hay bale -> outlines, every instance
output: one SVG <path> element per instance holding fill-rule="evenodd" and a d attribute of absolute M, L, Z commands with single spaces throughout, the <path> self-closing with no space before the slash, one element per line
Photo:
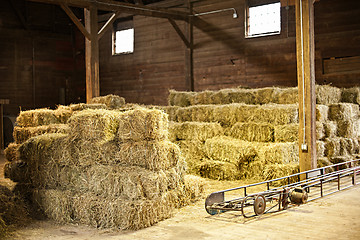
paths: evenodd
<path fill-rule="evenodd" d="M 316 124 L 316 139 L 319 140 L 323 139 L 325 136 L 325 129 L 323 123 L 317 121 Z"/>
<path fill-rule="evenodd" d="M 337 136 L 337 123 L 334 121 L 328 121 L 323 123 L 324 127 L 325 138 L 333 138 Z"/>
<path fill-rule="evenodd" d="M 276 103 L 278 93 L 280 92 L 280 89 L 275 87 L 265 87 L 267 88 L 262 88 L 254 89 L 255 100 L 254 104 L 263 104 Z"/>
<path fill-rule="evenodd" d="M 299 128 L 299 124 L 297 123 L 292 123 L 294 124 L 279 125 L 274 127 L 274 141 L 277 142 L 293 142 L 298 141 Z"/>
<path fill-rule="evenodd" d="M 168 117 L 169 121 L 177 121 L 177 110 L 180 108 L 177 106 L 161 106 L 160 109 L 164 111 L 168 114 Z"/>
<path fill-rule="evenodd" d="M 257 108 L 256 109 L 251 115 L 251 116 L 248 120 L 248 121 L 259 122 L 265 122 L 270 123 L 276 125 L 283 125 L 293 123 L 298 123 L 298 106 L 296 105 L 283 105 L 271 104 L 267 104 Z"/>
<path fill-rule="evenodd" d="M 19 144 L 15 143 L 10 143 L 6 149 L 4 151 L 5 157 L 9 162 L 18 160 L 19 156 L 18 152 Z"/>
<path fill-rule="evenodd" d="M 336 87 L 333 87 L 329 85 L 316 85 L 316 103 L 318 104 L 322 104 L 326 105 L 328 104 L 339 103 L 341 100 L 341 89 Z"/>
<path fill-rule="evenodd" d="M 223 104 L 237 103 L 250 104 L 254 104 L 255 102 L 255 95 L 253 90 L 249 89 L 239 88 L 235 88 L 237 89 L 224 89 L 220 90 L 220 92 L 223 97 Z"/>
<path fill-rule="evenodd" d="M 254 148 L 253 143 L 228 137 L 216 137 L 211 139 L 206 140 L 204 147 L 205 152 L 207 157 L 214 160 L 227 162 L 232 163 L 238 166 L 243 163 L 247 163 L 253 161 L 257 156 L 257 152 Z"/>
<path fill-rule="evenodd" d="M 118 118 L 118 130 L 116 134 L 117 138 L 121 140 L 130 140 L 134 141 L 151 140 L 164 140 L 168 138 L 168 119 L 167 114 L 161 111 L 162 110 L 152 109 L 139 108 L 121 113 Z"/>
<path fill-rule="evenodd" d="M 19 127 L 15 126 L 14 128 L 13 135 L 14 139 L 17 144 L 21 144 L 28 140 L 29 138 L 33 137 L 47 133 L 65 133 L 63 134 L 69 133 L 69 129 L 68 125 L 64 124 L 49 124 L 51 125 L 47 125 L 35 127 Z"/>
<path fill-rule="evenodd" d="M 356 148 L 355 144 L 357 144 L 357 142 L 350 138 L 340 138 L 340 151 L 339 155 L 343 156 L 347 155 L 351 155 L 355 154 L 356 150 Z"/>
<path fill-rule="evenodd" d="M 192 174 L 194 174 L 199 175 L 197 166 L 206 156 L 204 150 L 204 146 L 203 142 L 197 141 L 187 140 L 183 140 L 181 141 L 177 141 L 176 143 L 180 148 L 182 156 L 185 160 L 187 164 L 187 173 Z"/>
<path fill-rule="evenodd" d="M 328 115 L 329 107 L 325 105 L 321 105 L 317 104 L 316 107 L 316 121 L 323 122 L 327 122 L 328 120 Z"/>
<path fill-rule="evenodd" d="M 169 132 L 172 137 L 171 141 L 188 140 L 192 140 L 197 141 L 195 140 L 203 141 L 203 142 L 207 139 L 217 136 L 223 135 L 224 133 L 223 129 L 219 123 L 211 123 L 191 122 L 186 122 L 182 123 L 171 123 L 169 127 Z"/>
<path fill-rule="evenodd" d="M 73 112 L 71 109 L 71 107 L 67 106 L 59 105 L 55 111 L 54 112 L 55 115 L 58 119 L 61 124 L 66 124 L 69 118 L 72 116 Z"/>
<path fill-rule="evenodd" d="M 316 148 L 317 158 L 323 158 L 325 155 L 325 142 L 323 141 L 316 141 Z"/>
<path fill-rule="evenodd" d="M 326 138 L 325 141 L 325 156 L 329 158 L 337 156 L 341 155 L 340 154 L 340 149 L 341 147 L 340 142 L 340 138 Z"/>
<path fill-rule="evenodd" d="M 294 104 L 298 103 L 298 88 L 296 87 L 292 87 L 294 88 L 282 88 L 277 94 L 276 103 L 281 104 Z"/>
<path fill-rule="evenodd" d="M 262 173 L 262 178 L 265 180 L 269 180 L 278 178 L 294 174 L 299 172 L 299 164 L 297 163 L 291 163 L 289 164 L 268 164 L 264 167 L 264 171 Z M 276 184 L 280 186 L 286 184 L 288 184 L 287 179 L 283 179 L 285 180 L 281 180 L 277 183 Z"/>
<path fill-rule="evenodd" d="M 342 89 L 341 100 L 342 102 L 346 102 L 351 103 L 360 104 L 360 87 L 353 87 L 351 88 L 344 88 Z"/>
<path fill-rule="evenodd" d="M 16 120 L 18 126 L 23 127 L 33 127 L 52 124 L 58 124 L 60 123 L 53 110 L 47 109 L 34 109 L 36 110 L 23 111 L 22 110 Z"/>
<path fill-rule="evenodd" d="M 319 168 L 328 166 L 334 164 L 328 159 L 330 158 L 324 157 L 318 157 L 317 160 L 317 167 Z"/>
<path fill-rule="evenodd" d="M 200 177 L 192 175 L 185 175 L 184 178 L 184 190 L 182 195 L 185 196 L 182 198 L 188 201 L 183 204 L 183 206 L 184 206 L 201 199 L 204 195 L 205 191 L 205 180 Z"/>
<path fill-rule="evenodd" d="M 192 92 L 189 92 L 181 91 L 169 90 L 169 98 L 168 96 L 169 101 L 169 105 L 172 106 L 186 107 L 191 105 L 190 100 L 191 102 L 191 97 L 196 93 Z"/>
<path fill-rule="evenodd" d="M 350 156 L 333 156 L 335 157 L 330 157 L 329 159 L 332 164 L 336 164 L 345 162 L 351 160 L 352 160 Z M 347 167 L 344 166 L 340 166 L 339 169 L 343 169 Z"/>
<path fill-rule="evenodd" d="M 349 121 L 358 120 L 359 118 L 359 107 L 357 104 L 345 103 L 338 103 L 336 104 L 330 104 L 329 107 L 329 119 L 333 121 Z"/>
<path fill-rule="evenodd" d="M 342 120 L 337 122 L 337 136 L 341 137 L 350 138 L 356 138 L 360 137 L 360 120 Z"/>
<path fill-rule="evenodd" d="M 257 146 L 257 150 L 259 159 L 259 161 L 264 163 L 266 164 L 270 163 L 271 164 L 279 164 L 298 163 L 299 159 L 299 151 L 297 142 L 287 142 L 285 143 L 265 143 Z"/>
<path fill-rule="evenodd" d="M 207 159 L 203 159 L 198 165 L 197 167 L 197 171 L 200 176 L 206 178 L 218 180 L 236 180 L 241 178 L 241 174 L 236 164 L 229 162 L 211 160 Z"/>
<path fill-rule="evenodd" d="M 266 123 L 242 123 L 238 122 L 230 129 L 227 135 L 231 136 L 231 137 L 247 141 L 264 142 L 273 142 L 274 140 L 274 127 L 272 124 Z"/>
<path fill-rule="evenodd" d="M 9 162 L 5 164 L 4 169 L 4 177 L 7 178 L 11 179 L 13 182 L 26 183 L 30 183 L 30 178 L 29 171 L 28 167 L 26 163 L 20 160 L 16 160 L 18 161 Z"/>
<path fill-rule="evenodd" d="M 77 103 L 79 104 L 70 104 L 69 107 L 72 112 L 77 111 L 90 110 L 94 110 L 107 109 L 107 106 L 104 104 L 95 103 L 91 104 L 81 103 Z"/>
<path fill-rule="evenodd" d="M 104 104 L 106 105 L 108 109 L 116 109 L 124 107 L 125 103 L 125 99 L 124 98 L 117 95 L 109 94 L 109 95 L 97 97 L 92 98 L 89 103 L 92 104 Z"/>

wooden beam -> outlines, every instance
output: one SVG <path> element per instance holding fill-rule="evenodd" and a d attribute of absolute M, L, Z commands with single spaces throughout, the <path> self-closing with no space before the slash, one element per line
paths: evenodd
<path fill-rule="evenodd" d="M 163 8 L 152 7 L 121 2 L 110 0 L 26 0 L 28 1 L 44 3 L 55 4 L 59 5 L 64 4 L 68 6 L 80 7 L 81 8 L 88 8 L 91 6 L 95 7 L 100 10 L 111 11 L 118 11 L 130 13 L 136 15 L 140 15 L 152 17 L 165 18 L 170 18 L 176 20 L 181 20 L 188 21 L 188 14 L 184 12 L 172 10 L 168 10 Z"/>
<path fill-rule="evenodd" d="M 188 49 L 189 48 L 191 47 L 190 44 L 190 43 L 185 36 L 179 27 L 174 20 L 170 19 L 168 19 L 171 24 L 184 43 Z"/>
<path fill-rule="evenodd" d="M 90 33 L 90 40 L 85 38 L 85 54 L 86 76 L 86 94 L 87 104 L 94 97 L 100 96 L 99 75 L 99 55 L 98 32 L 98 16 L 96 7 L 92 6 L 84 9 L 85 22 L 85 26 L 86 30 Z"/>
<path fill-rule="evenodd" d="M 100 39 L 108 29 L 112 27 L 112 25 L 117 18 L 120 14 L 121 12 L 119 11 L 115 13 L 108 19 L 108 20 L 100 30 L 99 29 L 98 35 L 98 39 Z"/>
<path fill-rule="evenodd" d="M 10 3 L 16 14 L 23 26 L 25 30 L 28 30 L 29 28 L 27 23 L 23 15 L 15 5 L 14 0 L 9 0 Z"/>
<path fill-rule="evenodd" d="M 313 0 L 297 0 L 295 5 L 296 11 L 296 38 L 297 60 L 297 71 L 299 98 L 299 147 L 300 167 L 300 171 L 306 171 L 317 167 L 316 150 L 316 107 L 315 84 L 315 72 L 314 51 L 315 47 L 314 38 L 314 13 Z"/>
<path fill-rule="evenodd" d="M 193 18 L 191 17 L 193 14 L 193 4 L 190 0 L 186 0 L 186 5 L 189 10 L 189 15 L 188 24 L 186 24 L 186 31 L 187 37 L 189 44 L 190 47 L 186 49 L 185 56 L 185 80 L 189 90 L 191 91 L 195 91 L 194 80 L 193 50 L 193 26 L 194 26 L 193 22 Z"/>
<path fill-rule="evenodd" d="M 0 150 L 3 149 L 4 149 L 4 137 L 3 120 L 3 106 L 4 104 L 8 104 L 10 103 L 9 99 L 0 99 Z"/>
<path fill-rule="evenodd" d="M 72 11 L 68 6 L 64 4 L 60 4 L 61 7 L 70 18 L 73 22 L 78 28 L 87 39 L 90 40 L 91 38 L 90 34 L 85 28 L 83 25 Z"/>

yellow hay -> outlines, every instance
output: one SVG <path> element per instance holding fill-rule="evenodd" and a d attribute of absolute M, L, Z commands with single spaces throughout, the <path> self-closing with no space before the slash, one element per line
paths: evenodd
<path fill-rule="evenodd" d="M 96 110 L 103 109 L 107 109 L 107 106 L 104 104 L 92 103 L 94 104 L 77 103 L 79 104 L 72 104 L 69 106 L 72 112 L 73 111 L 80 111 L 89 109 Z"/>
<path fill-rule="evenodd" d="M 276 103 L 281 104 L 294 104 L 298 103 L 298 88 L 296 87 L 292 88 L 284 88 L 279 91 L 277 95 L 277 99 Z"/>
<path fill-rule="evenodd" d="M 274 138 L 275 142 L 293 142 L 298 141 L 299 128 L 299 124 L 295 123 L 292 124 L 282 125 L 275 126 L 274 131 Z"/>
<path fill-rule="evenodd" d="M 92 98 L 90 101 L 91 104 L 104 104 L 110 109 L 116 109 L 124 107 L 125 103 L 125 99 L 122 97 L 116 95 L 110 94 L 109 95 L 98 97 Z"/>
<path fill-rule="evenodd" d="M 347 103 L 336 103 L 338 104 L 333 104 L 329 105 L 329 119 L 335 121 L 351 121 L 359 119 L 359 105 L 355 104 Z"/>
<path fill-rule="evenodd" d="M 342 91 L 341 98 L 342 102 L 346 102 L 351 103 L 360 104 L 360 87 L 354 87 L 352 88 L 343 88 Z"/>
<path fill-rule="evenodd" d="M 325 105 L 321 105 L 317 104 L 316 107 L 316 121 L 323 122 L 327 122 L 328 120 L 328 115 L 329 107 Z"/>
<path fill-rule="evenodd" d="M 264 180 L 269 180 L 278 178 L 283 177 L 294 174 L 299 172 L 299 164 L 297 163 L 293 163 L 289 164 L 269 164 L 264 167 L 264 171 L 262 172 L 262 176 Z M 282 186 L 280 185 L 288 184 L 287 179 L 283 179 L 285 180 L 281 180 L 276 184 L 280 186 Z"/>
<path fill-rule="evenodd" d="M 177 106 L 160 106 L 162 107 L 157 107 L 160 109 L 164 111 L 168 114 L 168 117 L 169 121 L 177 121 L 177 115 L 176 113 L 179 107 Z"/>
<path fill-rule="evenodd" d="M 337 136 L 341 137 L 352 138 L 356 138 L 360 137 L 360 120 L 342 120 L 337 122 Z"/>
<path fill-rule="evenodd" d="M 337 123 L 334 121 L 328 121 L 323 123 L 324 126 L 325 138 L 332 138 L 336 137 L 337 133 Z"/>
<path fill-rule="evenodd" d="M 224 133 L 223 129 L 219 123 L 210 123 L 192 122 L 176 123 L 174 122 L 170 124 L 169 131 L 171 138 L 172 141 L 185 140 L 196 140 L 203 141 L 203 142 L 207 139 L 212 138 L 216 136 L 223 135 Z"/>
<path fill-rule="evenodd" d="M 69 106 L 67 106 L 59 105 L 55 111 L 54 112 L 55 115 L 58 119 L 60 123 L 65 124 L 67 123 L 68 119 L 72 116 L 73 112 Z"/>
<path fill-rule="evenodd" d="M 325 142 L 325 156 L 330 158 L 332 157 L 339 156 L 340 154 L 340 149 L 341 147 L 340 142 L 340 138 L 326 138 L 324 142 Z"/>
<path fill-rule="evenodd" d="M 202 177 L 218 180 L 236 180 L 241 178 L 241 174 L 238 169 L 238 167 L 236 164 L 228 162 L 203 159 L 203 161 L 202 161 L 198 164 L 197 169 L 198 174 Z"/>
<path fill-rule="evenodd" d="M 18 152 L 19 144 L 14 143 L 10 143 L 6 149 L 4 151 L 5 157 L 9 162 L 18 160 L 19 156 Z"/>
<path fill-rule="evenodd" d="M 316 103 L 319 104 L 326 104 L 324 105 L 335 103 L 339 103 L 341 100 L 341 89 L 337 88 L 338 87 L 333 87 L 329 85 L 316 85 Z"/>
<path fill-rule="evenodd" d="M 274 127 L 272 124 L 264 123 L 237 123 L 229 130 L 227 135 L 231 136 L 231 137 L 247 141 L 264 142 L 270 142 L 274 141 Z"/>
<path fill-rule="evenodd" d="M 325 129 L 323 123 L 319 122 L 316 122 L 316 139 L 319 140 L 324 139 L 325 137 Z"/>
<path fill-rule="evenodd" d="M 19 127 L 15 126 L 14 129 L 13 133 L 14 139 L 17 144 L 21 144 L 28 140 L 29 138 L 33 137 L 47 133 L 68 133 L 69 131 L 69 127 L 65 124 L 49 124 L 51 125 L 47 125 L 35 127 Z"/>
<path fill-rule="evenodd" d="M 316 143 L 317 149 L 316 147 L 317 158 L 321 158 L 325 156 L 325 142 L 323 141 L 316 141 Z"/>
<path fill-rule="evenodd" d="M 259 158 L 259 162 L 260 161 L 266 164 L 271 163 L 283 164 L 292 163 L 297 163 L 299 160 L 299 151 L 298 147 L 297 142 L 289 142 L 285 143 L 266 143 L 259 145 L 257 149 Z"/>
<path fill-rule="evenodd" d="M 183 140 L 181 141 L 177 141 L 176 144 L 180 147 L 182 156 L 185 160 L 187 164 L 187 173 L 192 174 L 198 174 L 198 170 L 197 167 L 200 162 L 205 158 L 204 145 L 202 142 L 198 141 L 187 140 Z"/>
<path fill-rule="evenodd" d="M 169 105 L 172 106 L 176 106 L 185 107 L 190 105 L 190 99 L 193 94 L 194 96 L 194 93 L 192 92 L 180 92 L 182 91 L 169 90 Z"/>
<path fill-rule="evenodd" d="M 257 122 L 265 122 L 270 123 L 276 125 L 281 125 L 293 123 L 297 123 L 298 121 L 298 106 L 296 105 L 278 105 L 271 104 L 267 105 L 263 105 L 259 107 L 253 112 L 251 116 L 248 120 L 250 121 Z"/>
<path fill-rule="evenodd" d="M 56 124 L 60 123 L 53 110 L 47 109 L 35 109 L 37 110 L 21 111 L 20 113 L 16 120 L 19 127 L 33 127 L 52 124 Z"/>

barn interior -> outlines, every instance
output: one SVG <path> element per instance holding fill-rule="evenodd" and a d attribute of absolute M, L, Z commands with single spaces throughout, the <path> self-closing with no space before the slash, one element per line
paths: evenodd
<path fill-rule="evenodd" d="M 360 2 L 354 0 L 69 0 L 3 0 L 0 7 L 0 239 L 141 239 L 148 238 L 171 239 L 231 239 L 252 235 L 256 239 L 290 237 L 295 240 L 305 235 L 309 239 L 358 239 L 360 225 L 356 219 L 360 209 L 354 200 L 360 194 L 358 186 L 275 214 L 266 214 L 247 220 L 239 213 L 208 216 L 204 208 L 204 200 L 213 192 L 283 177 L 323 167 L 331 172 L 339 171 L 339 167 L 325 167 L 343 163 L 351 171 L 342 184 L 328 181 L 340 190 L 356 184 L 360 152 Z M 285 180 L 274 183 L 274 188 L 288 184 Z M 311 229 L 303 235 L 298 233 L 304 229 Z M 279 225 L 289 225 L 285 232 Z M 263 192 L 259 187 L 254 192 Z"/>

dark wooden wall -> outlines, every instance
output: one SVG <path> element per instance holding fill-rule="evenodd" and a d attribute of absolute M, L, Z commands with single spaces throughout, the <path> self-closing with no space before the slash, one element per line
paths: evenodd
<path fill-rule="evenodd" d="M 207 0 L 194 3 L 194 9 L 197 13 L 235 7 L 239 17 L 233 20 L 231 11 L 201 16 L 194 24 L 194 82 L 195 90 L 216 89 L 241 86 L 253 88 L 271 86 L 297 86 L 296 74 L 295 9 L 293 0 L 282 0 L 281 19 L 281 35 L 253 38 L 245 38 L 244 19 L 245 0 Z M 190 88 L 185 78 L 185 56 L 186 48 L 167 20 L 144 17 L 134 17 L 135 31 L 135 50 L 134 54 L 115 56 L 111 56 L 111 35 L 110 31 L 100 42 L 100 90 L 102 95 L 112 93 L 123 96 L 130 102 L 134 102 L 150 104 L 167 104 L 168 89 L 189 90 Z M 315 3 L 316 75 L 317 84 L 331 84 L 341 87 L 348 87 L 360 84 L 360 1 L 354 0 L 322 0 Z M 185 23 L 178 23 L 182 27 L 185 32 Z"/>

